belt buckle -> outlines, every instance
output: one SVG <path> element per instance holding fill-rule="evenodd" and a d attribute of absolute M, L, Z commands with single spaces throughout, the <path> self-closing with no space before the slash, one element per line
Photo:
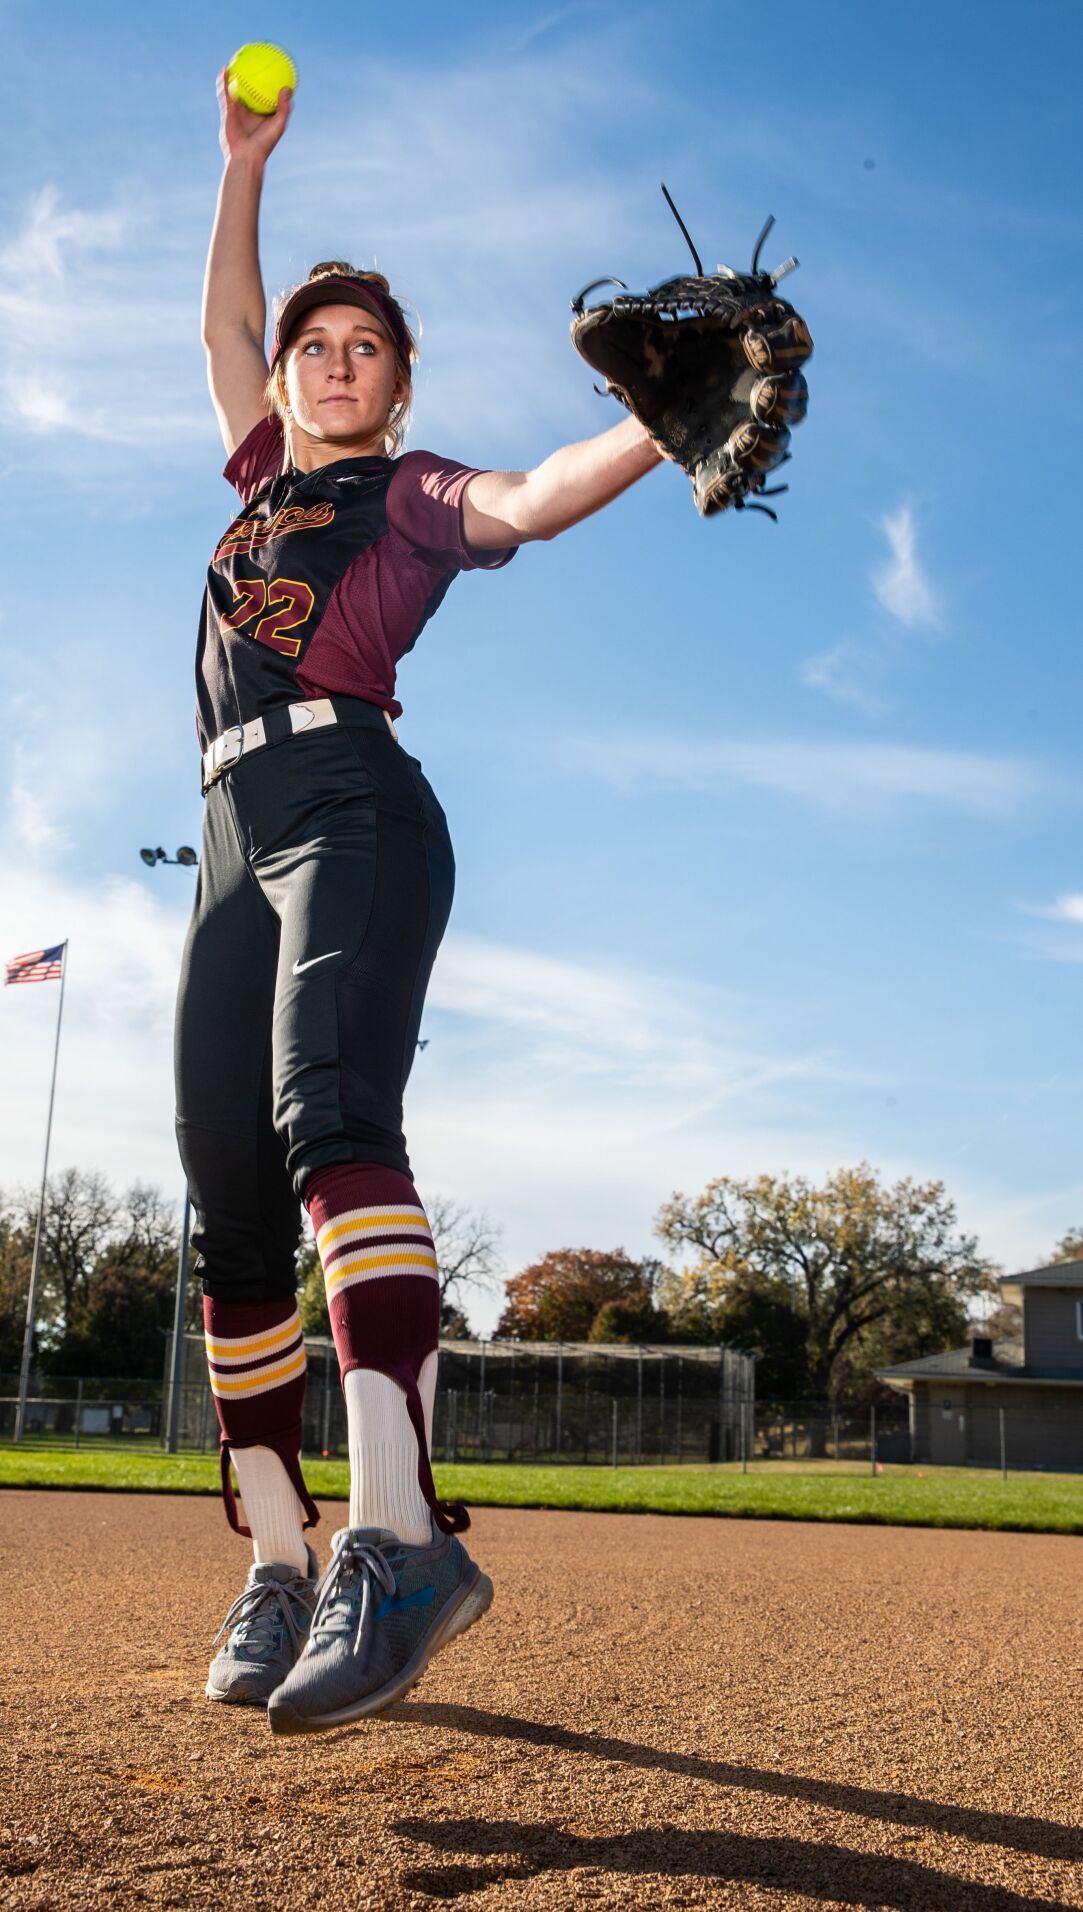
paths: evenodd
<path fill-rule="evenodd" d="M 243 725 L 235 725 L 230 727 L 214 740 L 211 751 L 211 762 L 212 778 L 217 778 L 225 768 L 236 762 L 242 755 L 244 743 Z"/>

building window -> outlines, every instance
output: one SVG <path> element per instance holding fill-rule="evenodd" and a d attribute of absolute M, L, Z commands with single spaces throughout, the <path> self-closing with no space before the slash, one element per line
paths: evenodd
<path fill-rule="evenodd" d="M 951 1399 L 943 1399 L 941 1411 L 943 1420 L 951 1420 L 953 1413 L 953 1407 Z"/>
<path fill-rule="evenodd" d="M 1077 1299 L 1076 1308 L 1077 1339 L 1083 1341 L 1083 1299 Z"/>

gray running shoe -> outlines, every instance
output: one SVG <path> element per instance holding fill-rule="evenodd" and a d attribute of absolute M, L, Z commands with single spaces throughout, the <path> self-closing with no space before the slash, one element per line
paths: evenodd
<path fill-rule="evenodd" d="M 298 1660 L 308 1634 L 318 1590 L 318 1563 L 311 1547 L 306 1547 L 310 1575 L 306 1577 L 285 1563 L 252 1565 L 244 1590 L 232 1604 L 215 1639 L 232 1628 L 231 1635 L 212 1662 L 205 1691 L 209 1699 L 236 1704 L 264 1705 Z"/>
<path fill-rule="evenodd" d="M 416 1685 L 432 1657 L 485 1613 L 493 1597 L 492 1583 L 472 1561 L 457 1538 L 434 1531 L 430 1544 L 408 1546 L 384 1529 L 357 1527 L 334 1534 L 332 1560 L 322 1580 L 308 1641 L 295 1666 L 274 1693 L 268 1707 L 269 1724 L 277 1735 L 320 1731 L 379 1713 Z"/>

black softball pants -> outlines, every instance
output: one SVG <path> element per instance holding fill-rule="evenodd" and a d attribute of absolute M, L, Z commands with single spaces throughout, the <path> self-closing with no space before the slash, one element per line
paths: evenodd
<path fill-rule="evenodd" d="M 177 1136 L 195 1213 L 192 1238 L 207 1296 L 224 1302 L 264 1302 L 294 1294 L 301 1195 L 313 1171 L 334 1164 L 375 1163 L 410 1174 L 402 1124 L 402 1096 L 415 1051 L 425 992 L 453 898 L 454 862 L 444 814 L 416 762 L 396 742 L 379 707 L 336 697 L 338 723 L 266 746 L 235 763 L 207 792 L 198 886 L 181 969 L 175 1040 Z"/>

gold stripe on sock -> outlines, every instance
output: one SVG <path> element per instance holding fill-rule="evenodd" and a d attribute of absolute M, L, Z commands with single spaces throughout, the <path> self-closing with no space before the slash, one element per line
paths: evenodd
<path fill-rule="evenodd" d="M 246 1390 L 253 1390 L 283 1383 L 294 1378 L 304 1371 L 306 1363 L 304 1348 L 281 1367 L 256 1370 L 249 1374 L 233 1379 L 226 1379 L 211 1369 L 210 1376 L 212 1392 L 218 1395 L 241 1395 Z"/>
<path fill-rule="evenodd" d="M 302 1331 L 299 1315 L 295 1309 L 291 1318 L 285 1323 L 273 1329 L 252 1337 L 226 1339 L 204 1335 L 208 1356 L 234 1361 L 241 1361 L 258 1358 L 260 1354 L 269 1353 Z"/>
<path fill-rule="evenodd" d="M 317 1232 L 316 1241 L 320 1251 L 343 1236 L 359 1231 L 378 1232 L 400 1228 L 416 1228 L 430 1235 L 431 1231 L 424 1209 L 418 1208 L 407 1210 L 398 1209 L 357 1211 L 347 1217 L 339 1216 L 326 1224 Z"/>
<path fill-rule="evenodd" d="M 348 1278 L 389 1269 L 397 1269 L 404 1272 L 429 1271 L 435 1276 L 439 1270 L 435 1255 L 402 1252 L 389 1254 L 361 1256 L 335 1265 L 333 1269 L 325 1274 L 326 1289 L 329 1296 Z"/>

